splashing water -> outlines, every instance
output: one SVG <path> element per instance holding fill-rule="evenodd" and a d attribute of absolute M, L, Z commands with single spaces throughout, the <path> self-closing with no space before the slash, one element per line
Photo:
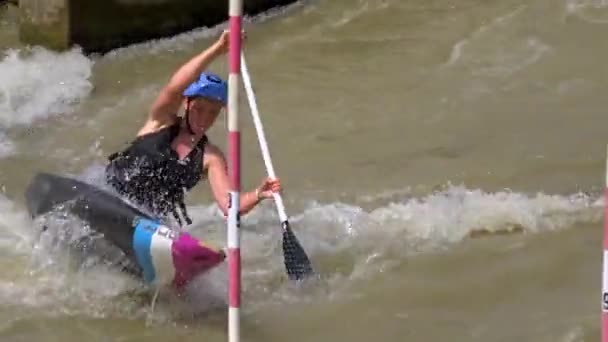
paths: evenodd
<path fill-rule="evenodd" d="M 534 233 L 568 228 L 579 223 L 594 223 L 601 220 L 601 201 L 580 193 L 568 196 L 542 194 L 530 195 L 505 191 L 491 194 L 478 189 L 471 190 L 461 186 L 449 186 L 444 190 L 419 198 L 404 198 L 367 210 L 352 204 L 311 202 L 291 220 L 296 234 L 322 276 L 321 283 L 309 291 L 297 290 L 284 280 L 278 221 L 273 206 L 262 206 L 243 219 L 243 280 L 250 311 L 279 302 L 305 301 L 321 296 L 343 296 L 343 287 L 362 279 L 366 279 L 404 262 L 413 255 L 441 250 L 468 238 L 478 231 L 493 233 L 508 231 Z M 75 242 L 90 233 L 84 224 L 59 215 L 54 217 L 54 228 L 37 237 L 37 229 L 10 200 L 0 197 L 0 253 L 17 257 L 17 268 L 26 271 L 6 274 L 0 280 L 0 300 L 11 305 L 48 310 L 49 315 L 75 313 L 104 318 L 110 315 L 148 317 L 150 298 L 139 282 L 115 269 L 116 263 L 104 262 L 95 255 L 100 249 L 84 248 L 90 254 L 80 255 L 65 250 L 66 242 Z M 227 276 L 225 264 L 199 277 L 187 288 L 188 301 L 169 295 L 160 300 L 154 315 L 155 319 L 172 320 L 177 316 L 194 315 L 224 307 Z M 189 233 L 216 244 L 225 242 L 225 223 L 214 204 L 189 208 L 196 223 Z"/>
<path fill-rule="evenodd" d="M 53 116 L 70 112 L 82 99 L 89 95 L 93 87 L 89 79 L 93 62 L 82 54 L 80 50 L 76 49 L 61 53 L 53 52 L 40 47 L 35 47 L 30 50 L 9 49 L 0 61 L 0 117 L 0 158 L 14 153 L 14 144 L 8 138 L 5 132 L 12 127 L 19 125 L 30 125 L 39 120 Z"/>

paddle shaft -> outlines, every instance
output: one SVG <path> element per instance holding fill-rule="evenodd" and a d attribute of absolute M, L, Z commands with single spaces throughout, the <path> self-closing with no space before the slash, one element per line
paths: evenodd
<path fill-rule="evenodd" d="M 273 193 L 283 232 L 283 240 L 282 245 L 284 258 L 284 262 L 289 279 L 294 280 L 301 280 L 315 273 L 309 259 L 290 227 L 281 195 L 278 193 Z M 275 179 L 276 178 L 263 128 L 260 117 L 248 70 L 245 61 L 243 53 L 241 53 L 241 70 L 243 81 L 245 87 L 260 145 L 264 161 L 269 177 Z"/>
<path fill-rule="evenodd" d="M 266 169 L 269 177 L 276 180 L 276 177 L 263 127 L 260 117 L 257 104 L 245 60 L 244 56 L 241 52 L 241 71 L 243 83 L 246 91 L 251 110 L 256 131 L 258 135 L 258 139 Z M 281 222 L 287 222 L 288 220 L 282 197 L 279 193 L 273 193 L 273 195 L 276 205 L 279 217 Z"/>

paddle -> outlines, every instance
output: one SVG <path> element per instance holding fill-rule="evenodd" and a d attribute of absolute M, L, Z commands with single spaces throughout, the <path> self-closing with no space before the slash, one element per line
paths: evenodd
<path fill-rule="evenodd" d="M 294 280 L 301 280 L 314 273 L 311 264 L 307 255 L 297 239 L 290 226 L 281 195 L 278 193 L 274 193 L 274 198 L 283 231 L 283 239 L 282 243 L 285 265 L 289 279 Z M 275 179 L 276 178 L 262 124 L 260 119 L 256 101 L 245 60 L 244 54 L 241 54 L 241 70 L 244 84 L 254 123 L 267 172 L 269 177 Z"/>

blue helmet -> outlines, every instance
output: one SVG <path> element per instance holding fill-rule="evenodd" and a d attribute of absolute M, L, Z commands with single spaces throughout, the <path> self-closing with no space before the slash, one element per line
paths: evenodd
<path fill-rule="evenodd" d="M 198 79 L 187 87 L 183 93 L 184 97 L 204 97 L 221 102 L 225 106 L 227 103 L 227 83 L 215 74 L 208 72 L 203 72 Z"/>

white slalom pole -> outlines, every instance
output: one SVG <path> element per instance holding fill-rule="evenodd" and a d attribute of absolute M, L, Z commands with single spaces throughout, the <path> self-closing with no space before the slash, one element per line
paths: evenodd
<path fill-rule="evenodd" d="M 228 212 L 228 257 L 229 279 L 229 301 L 228 328 L 229 342 L 240 342 L 240 315 L 241 283 L 240 227 L 240 201 L 241 177 L 240 162 L 241 146 L 239 126 L 239 107 L 240 59 L 241 49 L 243 0 L 229 0 L 229 67 L 228 90 L 228 170 L 230 182 L 230 206 Z"/>

